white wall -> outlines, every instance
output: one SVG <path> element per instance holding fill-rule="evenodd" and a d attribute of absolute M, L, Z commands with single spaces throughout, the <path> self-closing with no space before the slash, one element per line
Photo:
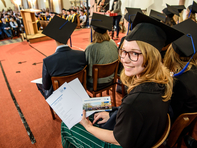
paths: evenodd
<path fill-rule="evenodd" d="M 11 2 L 10 0 L 4 0 L 6 4 L 7 7 L 4 7 L 4 5 L 1 0 L 0 1 L 0 11 L 2 11 L 2 9 L 7 10 L 10 6 L 12 10 L 14 10 L 14 6 Z"/>
<path fill-rule="evenodd" d="M 40 9 L 44 9 L 42 8 L 46 9 L 48 7 L 49 8 L 48 0 L 38 0 L 38 8 Z M 44 1 L 45 1 L 45 2 L 44 3 Z"/>
<path fill-rule="evenodd" d="M 71 7 L 70 1 L 68 0 L 63 0 L 63 8 L 68 9 Z"/>
<path fill-rule="evenodd" d="M 58 0 L 53 0 L 54 12 L 61 13 L 60 7 L 59 6 Z"/>

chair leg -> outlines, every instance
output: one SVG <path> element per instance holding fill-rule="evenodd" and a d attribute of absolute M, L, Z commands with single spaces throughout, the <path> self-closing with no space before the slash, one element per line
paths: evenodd
<path fill-rule="evenodd" d="M 116 107 L 116 103 L 115 90 L 115 85 L 113 85 L 112 90 L 112 95 L 115 108 Z"/>
<path fill-rule="evenodd" d="M 57 119 L 55 117 L 55 115 L 53 109 L 50 107 L 50 109 L 52 116 L 53 120 Z"/>
<path fill-rule="evenodd" d="M 109 95 L 109 90 L 110 89 L 106 90 L 107 95 Z"/>
<path fill-rule="evenodd" d="M 96 93 L 94 91 L 93 93 L 93 97 L 96 97 Z"/>
<path fill-rule="evenodd" d="M 100 97 L 102 97 L 102 92 L 100 92 Z"/>
<path fill-rule="evenodd" d="M 122 88 L 122 97 L 126 96 L 125 95 L 125 88 L 124 84 L 121 84 Z"/>

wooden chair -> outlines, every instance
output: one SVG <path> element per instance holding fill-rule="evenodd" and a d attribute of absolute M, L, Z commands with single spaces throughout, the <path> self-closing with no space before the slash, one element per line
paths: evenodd
<path fill-rule="evenodd" d="M 82 84 L 85 89 L 86 89 L 86 67 L 88 66 L 86 66 L 83 68 L 84 69 L 74 74 L 66 76 L 55 77 L 51 77 L 53 87 L 54 91 L 60 87 L 60 86 L 66 82 L 69 82 L 75 79 L 76 78 L 80 79 L 79 80 Z M 50 107 L 51 112 L 53 119 L 54 121 L 55 119 L 55 115 L 53 109 Z"/>
<path fill-rule="evenodd" d="M 75 16 L 77 17 L 77 25 L 76 29 L 80 29 L 81 28 L 80 25 L 80 20 L 79 15 Z"/>
<path fill-rule="evenodd" d="M 159 140 L 152 148 L 157 148 L 161 145 L 162 145 L 165 140 L 166 140 L 169 133 L 170 132 L 171 122 L 169 114 L 167 114 L 167 118 L 168 118 L 166 125 L 165 130 L 163 134 Z"/>
<path fill-rule="evenodd" d="M 181 135 L 182 131 L 187 127 L 193 125 L 195 125 L 197 117 L 197 112 L 195 113 L 185 113 L 180 115 L 175 121 L 172 125 L 172 128 L 171 128 L 169 136 L 167 142 L 167 147 L 173 148 L 171 147 L 174 147 L 178 142 L 178 146 L 176 147 L 180 147 L 181 145 L 182 139 L 184 135 Z"/>
<path fill-rule="evenodd" d="M 122 97 L 126 96 L 125 95 L 125 88 L 124 84 L 117 82 L 117 85 L 121 86 L 122 90 Z M 117 80 L 120 80 L 120 76 L 118 74 L 117 76 Z"/>
<path fill-rule="evenodd" d="M 117 60 L 113 62 L 108 64 L 97 64 L 93 65 L 92 70 L 93 84 L 93 88 L 92 90 L 88 88 L 88 91 L 92 93 L 94 98 L 95 96 L 96 98 L 96 94 L 100 93 L 101 97 L 103 91 L 107 91 L 108 96 L 109 94 L 109 89 L 112 88 L 112 93 L 114 106 L 116 106 L 115 89 L 117 77 L 118 66 L 119 64 L 119 60 Z M 106 86 L 107 87 L 98 88 L 97 86 L 99 77 L 100 78 L 102 78 L 107 77 L 111 75 L 114 74 L 114 79 L 113 79 L 111 84 Z"/>

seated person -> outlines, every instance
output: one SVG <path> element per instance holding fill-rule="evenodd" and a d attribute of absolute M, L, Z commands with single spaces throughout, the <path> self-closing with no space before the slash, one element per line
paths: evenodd
<path fill-rule="evenodd" d="M 72 20 L 71 9 L 70 9 L 68 10 L 67 11 L 67 15 L 66 20 L 71 21 Z"/>
<path fill-rule="evenodd" d="M 17 23 L 19 28 L 20 32 L 24 32 L 24 28 L 23 19 L 21 17 L 20 18 L 18 14 L 15 14 L 16 20 Z"/>
<path fill-rule="evenodd" d="M 193 4 L 189 6 L 188 7 L 186 13 L 186 19 L 188 19 L 189 18 L 195 22 L 197 22 L 196 17 L 197 9 L 196 5 L 197 6 L 196 2 L 194 1 L 193 0 Z"/>
<path fill-rule="evenodd" d="M 167 8 L 165 8 L 162 10 L 165 15 L 166 13 L 166 19 L 164 23 L 167 25 L 172 27 L 172 26 L 176 25 L 176 23 L 174 19 L 173 18 L 173 17 L 175 14 L 179 16 L 179 12 L 178 9 L 174 8 L 176 7 L 170 6 L 168 4 Z"/>
<path fill-rule="evenodd" d="M 35 16 L 35 22 L 36 20 L 38 30 L 42 29 L 40 28 L 41 26 L 39 19 L 38 21 L 38 16 Z"/>
<path fill-rule="evenodd" d="M 66 19 L 67 15 L 67 10 L 63 8 L 62 11 L 62 18 L 65 19 Z"/>
<path fill-rule="evenodd" d="M 112 29 L 113 19 L 114 18 L 110 17 L 94 13 L 93 12 L 92 23 L 91 21 L 91 26 L 93 26 L 93 42 L 85 49 L 86 59 L 88 63 L 87 80 L 87 87 L 92 89 L 93 85 L 92 70 L 92 66 L 95 64 L 106 64 L 111 63 L 118 59 L 118 54 L 117 47 L 114 41 L 109 39 L 111 38 L 110 37 L 107 30 L 111 30 Z M 106 85 L 107 84 L 111 83 L 112 79 L 113 79 L 113 75 L 110 76 L 105 78 L 100 78 L 98 81 L 98 88 Z M 101 21 L 96 21 L 98 20 L 103 20 Z M 106 21 L 107 23 L 104 22 Z"/>
<path fill-rule="evenodd" d="M 2 28 L 4 33 L 9 37 L 12 39 L 13 35 L 12 37 L 12 33 L 10 25 L 8 22 L 6 22 L 5 18 L 0 19 L 2 20 L 1 28 Z"/>
<path fill-rule="evenodd" d="M 173 123 L 180 114 L 185 113 L 197 112 L 197 55 L 195 49 L 197 50 L 197 46 L 193 50 L 192 41 L 187 35 L 185 35 L 185 36 L 179 39 L 172 43 L 168 49 L 165 55 L 164 60 L 164 64 L 170 71 L 174 73 L 174 82 L 173 93 L 171 99 L 171 105 L 173 113 L 174 114 L 171 114 L 172 121 Z M 197 24 L 190 19 L 187 20 L 182 22 L 172 27 L 181 31 L 186 34 L 191 34 L 193 41 L 196 46 L 197 44 L 197 36 L 196 38 L 197 30 Z M 188 62 L 189 60 L 189 66 L 185 66 Z"/>
<path fill-rule="evenodd" d="M 70 22 L 64 23 L 67 21 L 57 16 L 54 16 L 54 17 L 48 25 L 43 31 L 43 35 L 44 34 L 54 39 L 56 42 L 57 47 L 55 53 L 51 55 L 44 59 L 43 60 L 42 82 L 42 85 L 37 84 L 38 87 L 41 92 L 45 98 L 45 99 L 52 94 L 53 90 L 52 84 L 51 77 L 56 76 L 65 76 L 73 74 L 83 69 L 86 65 L 85 53 L 82 51 L 76 50 L 72 50 L 67 44 L 67 42 L 70 36 L 74 30 L 76 26 L 76 24 Z"/>
<path fill-rule="evenodd" d="M 123 47 L 119 52 L 124 68 L 123 72 L 121 74 L 121 79 L 124 84 L 128 86 L 128 95 L 122 99 L 122 103 L 118 110 L 115 121 L 115 126 L 112 130 L 102 129 L 92 125 L 100 118 L 103 119 L 98 123 L 107 123 L 110 119 L 109 112 L 100 112 L 95 114 L 93 124 L 88 118 L 87 120 L 85 109 L 83 112 L 83 116 L 81 122 L 73 127 L 70 131 L 63 122 L 61 126 L 62 144 L 66 142 L 71 142 L 76 147 L 81 147 L 85 146 L 96 147 L 99 145 L 110 148 L 151 148 L 162 136 L 166 126 L 168 108 L 169 106 L 169 101 L 172 95 L 173 79 L 170 75 L 170 71 L 162 64 L 160 52 L 162 48 L 183 35 L 182 33 L 141 13 L 137 13 L 132 30 L 124 40 Z"/>
<path fill-rule="evenodd" d="M 84 10 L 83 9 L 79 11 L 80 13 L 80 18 L 79 16 L 80 20 L 80 25 L 83 29 L 86 25 L 86 22 L 87 18 L 85 14 L 84 15 Z"/>
<path fill-rule="evenodd" d="M 48 11 L 46 11 L 45 14 L 45 20 L 48 21 L 50 20 L 51 16 L 50 16 Z"/>
<path fill-rule="evenodd" d="M 10 18 L 8 14 L 5 14 L 4 17 L 6 22 L 9 22 L 10 20 Z"/>
<path fill-rule="evenodd" d="M 10 18 L 10 25 L 11 27 L 14 31 L 15 35 L 19 36 L 19 28 L 15 18 Z"/>
<path fill-rule="evenodd" d="M 78 15 L 76 9 L 71 9 L 71 13 L 72 17 L 71 21 L 72 23 L 76 23 L 77 24 L 78 23 L 77 20 Z"/>

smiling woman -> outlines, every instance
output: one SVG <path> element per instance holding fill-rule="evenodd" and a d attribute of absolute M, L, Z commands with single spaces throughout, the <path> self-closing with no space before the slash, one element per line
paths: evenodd
<path fill-rule="evenodd" d="M 81 125 L 76 125 L 70 132 L 63 123 L 62 127 L 62 136 L 63 142 L 66 138 L 70 143 L 74 142 L 76 147 L 104 147 L 113 148 L 122 146 L 124 148 L 150 148 L 159 140 L 163 133 L 166 125 L 169 100 L 172 94 L 173 81 L 169 71 L 166 67 L 164 67 L 161 61 L 161 57 L 160 52 L 162 48 L 183 35 L 183 34 L 178 31 L 140 13 L 138 13 L 133 23 L 134 28 L 126 37 L 122 47 L 119 51 L 119 55 L 123 64 L 124 68 L 121 74 L 121 81 L 128 86 L 128 95 L 122 99 L 122 105 L 114 112 L 103 112 L 95 114 L 93 124 L 85 117 L 85 111 L 83 112 L 83 116 L 81 121 Z M 101 127 L 106 129 L 98 128 L 92 125 L 100 119 L 102 120 L 97 123 L 105 123 Z M 116 125 L 114 127 L 108 125 Z M 94 136 L 90 136 L 91 132 Z M 85 136 L 89 141 L 85 140 Z M 79 135 L 78 133 L 82 134 L 84 135 Z"/>

